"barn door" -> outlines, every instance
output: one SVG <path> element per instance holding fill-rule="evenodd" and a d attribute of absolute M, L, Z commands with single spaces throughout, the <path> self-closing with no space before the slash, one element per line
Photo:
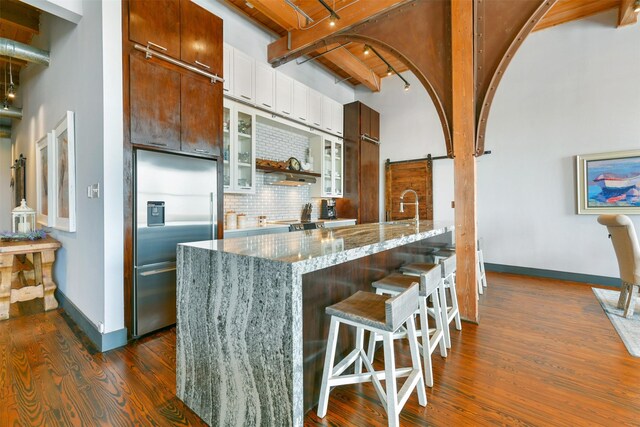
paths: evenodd
<path fill-rule="evenodd" d="M 415 206 L 411 205 L 406 205 L 403 213 L 400 212 L 400 196 L 403 191 L 407 189 L 412 189 L 417 192 L 419 199 L 419 215 L 420 219 L 433 220 L 433 199 L 432 176 L 432 165 L 430 160 L 415 160 L 417 161 L 395 162 L 386 162 L 385 172 L 385 216 L 387 221 L 410 219 L 415 217 Z M 412 193 L 408 193 L 405 197 L 404 202 L 411 203 L 415 202 L 415 197 Z"/>

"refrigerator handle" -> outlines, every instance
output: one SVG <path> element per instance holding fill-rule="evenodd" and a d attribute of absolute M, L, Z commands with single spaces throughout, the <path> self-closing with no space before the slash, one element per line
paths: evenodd
<path fill-rule="evenodd" d="M 211 192 L 210 195 L 210 219 L 212 227 L 212 240 L 216 240 L 217 238 L 217 214 L 216 216 L 217 211 L 217 207 L 215 197 L 215 193 Z"/>

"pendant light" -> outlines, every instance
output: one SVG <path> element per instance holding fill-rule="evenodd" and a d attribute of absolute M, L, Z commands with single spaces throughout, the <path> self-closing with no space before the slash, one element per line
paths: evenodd
<path fill-rule="evenodd" d="M 11 58 L 10 56 L 9 63 L 9 76 L 10 80 L 7 92 L 7 97 L 10 99 L 14 99 L 16 95 L 16 91 L 15 86 L 13 82 L 12 75 L 12 69 Z"/>

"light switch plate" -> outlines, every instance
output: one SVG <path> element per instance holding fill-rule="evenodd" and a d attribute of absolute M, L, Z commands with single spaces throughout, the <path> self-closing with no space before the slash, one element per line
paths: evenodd
<path fill-rule="evenodd" d="M 90 198 L 99 198 L 100 196 L 100 189 L 99 182 L 95 184 L 89 185 L 87 188 L 87 197 Z"/>

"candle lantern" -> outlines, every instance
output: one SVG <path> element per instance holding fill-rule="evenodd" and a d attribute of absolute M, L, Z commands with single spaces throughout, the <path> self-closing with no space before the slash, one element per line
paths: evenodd
<path fill-rule="evenodd" d="M 36 212 L 31 208 L 27 206 L 25 199 L 22 199 L 20 206 L 16 207 L 12 212 L 12 216 L 13 220 L 12 222 L 13 232 L 24 233 L 28 233 L 35 230 L 35 224 Z"/>

